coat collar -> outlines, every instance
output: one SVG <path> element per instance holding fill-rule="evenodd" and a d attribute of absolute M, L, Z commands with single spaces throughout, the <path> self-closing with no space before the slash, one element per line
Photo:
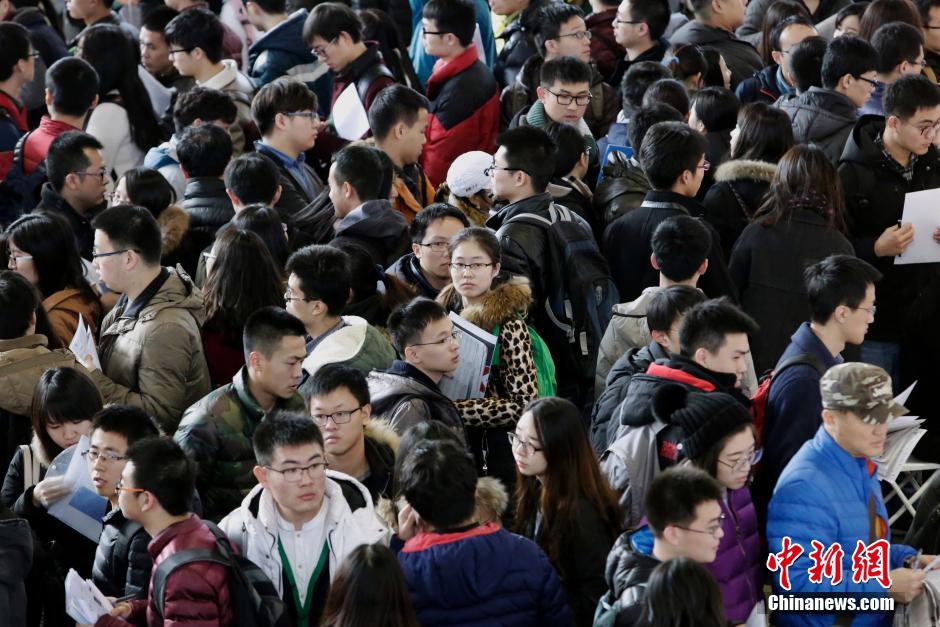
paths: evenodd
<path fill-rule="evenodd" d="M 478 304 L 467 306 L 460 311 L 461 317 L 485 330 L 491 330 L 509 318 L 515 316 L 524 316 L 532 300 L 532 294 L 528 278 L 521 276 L 515 276 L 493 288 L 482 296 Z M 449 284 L 440 292 L 439 303 L 461 302 L 460 297 L 453 285 Z"/>
<path fill-rule="evenodd" d="M 772 181 L 777 169 L 777 165 L 772 163 L 757 160 L 739 159 L 724 162 L 719 166 L 715 173 L 715 182 L 728 182 L 743 179 L 749 179 L 768 183 Z"/>
<path fill-rule="evenodd" d="M 443 83 L 471 67 L 479 58 L 478 52 L 475 44 L 471 44 L 465 51 L 450 61 L 446 63 L 438 59 L 433 68 L 432 73 L 427 83 L 427 92 L 428 98 L 433 100 Z"/>

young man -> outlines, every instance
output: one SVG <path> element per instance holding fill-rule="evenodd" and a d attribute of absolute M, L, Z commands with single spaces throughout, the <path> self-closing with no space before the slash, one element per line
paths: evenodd
<path fill-rule="evenodd" d="M 164 37 L 170 48 L 169 53 L 174 65 L 181 75 L 192 77 L 196 85 L 219 90 L 228 94 L 237 106 L 237 124 L 231 128 L 236 155 L 242 153 L 246 140 L 256 138 L 256 130 L 252 122 L 250 107 L 255 88 L 251 80 L 239 71 L 236 62 L 222 57 L 223 48 L 224 28 L 218 17 L 206 9 L 197 7 L 184 11 L 172 20 L 165 28 Z"/>
<path fill-rule="evenodd" d="M 383 61 L 376 42 L 365 42 L 362 37 L 363 25 L 357 14 L 347 5 L 335 2 L 325 2 L 314 7 L 304 24 L 303 38 L 320 61 L 335 73 L 330 110 L 334 106 L 337 99 L 348 86 L 353 85 L 365 110 L 369 110 L 378 93 L 395 82 L 394 77 Z M 323 131 L 314 153 L 320 160 L 328 162 L 330 156 L 347 144 L 348 140 L 330 131 Z"/>
<path fill-rule="evenodd" d="M 137 27 L 127 22 L 117 13 L 112 10 L 110 4 L 102 0 L 70 0 L 65 8 L 69 18 L 84 25 L 82 31 L 67 44 L 70 49 L 77 49 L 83 31 L 94 25 L 113 25 L 118 26 L 128 34 L 132 41 L 136 41 L 138 36 Z"/>
<path fill-rule="evenodd" d="M 127 452 L 127 461 L 122 472 L 118 500 L 121 510 L 126 518 L 141 525 L 152 539 L 148 547 L 155 573 L 162 562 L 180 551 L 190 549 L 216 549 L 216 536 L 192 511 L 192 500 L 195 487 L 196 465 L 175 442 L 167 438 L 146 438 L 130 446 Z M 183 624 L 197 622 L 221 625 L 235 625 L 231 604 L 227 568 L 220 564 L 195 562 L 178 568 L 167 578 L 163 601 L 164 615 L 160 616 L 150 590 L 146 599 L 118 602 L 111 614 L 100 617 L 96 624 L 100 626 L 115 627 L 129 624 L 141 626 L 162 622 Z"/>
<path fill-rule="evenodd" d="M 430 105 L 427 141 L 420 159 L 432 185 L 439 186 L 446 178 L 448 168 L 455 158 L 468 151 L 478 150 L 495 152 L 495 140 L 499 127 L 499 91 L 492 71 L 481 61 L 473 39 L 475 24 L 475 8 L 470 0 L 431 0 L 423 8 L 422 25 L 426 52 L 439 59 L 426 85 Z"/>
<path fill-rule="evenodd" d="M 862 360 L 886 368 L 898 389 L 902 389 L 900 377 L 901 342 L 904 337 L 917 338 L 918 334 L 910 324 L 911 306 L 925 290 L 927 283 L 923 273 L 934 272 L 935 265 L 894 265 L 894 257 L 903 253 L 913 240 L 914 230 L 911 224 L 898 225 L 907 193 L 940 187 L 940 161 L 934 144 L 940 119 L 940 96 L 935 85 L 923 77 L 904 76 L 887 87 L 884 100 L 885 118 L 861 117 L 848 139 L 839 167 L 839 173 L 846 196 L 847 217 L 850 224 L 849 236 L 858 257 L 869 262 L 885 276 L 875 291 L 881 309 L 862 346 Z M 911 357 L 921 349 L 912 338 L 908 353 Z M 939 231 L 928 235 L 940 240 Z"/>
<path fill-rule="evenodd" d="M 229 95 L 222 91 L 203 87 L 194 87 L 178 97 L 173 108 L 174 133 L 169 140 L 149 150 L 144 159 L 144 167 L 157 169 L 173 187 L 178 199 L 183 199 L 185 192 L 186 181 L 179 164 L 177 149 L 179 136 L 187 127 L 205 124 L 214 124 L 228 130 L 236 121 L 239 111 Z"/>
<path fill-rule="evenodd" d="M 91 260 L 94 241 L 94 231 L 90 220 L 106 206 L 105 196 L 107 175 L 103 167 L 102 144 L 92 136 L 78 130 L 61 133 L 51 144 L 45 160 L 48 182 L 43 184 L 41 192 L 42 199 L 36 209 L 58 214 L 68 221 L 73 231 L 79 253 L 85 260 Z"/>
<path fill-rule="evenodd" d="M 926 66 L 923 73 L 934 83 L 940 82 L 940 27 L 940 0 L 918 0 L 914 3 L 918 8 L 921 18 L 923 29 Z"/>
<path fill-rule="evenodd" d="M 593 136 L 600 137 L 606 134 L 610 125 L 616 117 L 619 103 L 615 90 L 605 82 L 601 74 L 592 63 L 591 50 L 591 36 L 582 13 L 577 7 L 562 3 L 547 5 L 537 13 L 534 34 L 539 53 L 529 58 L 516 76 L 514 83 L 504 89 L 500 95 L 503 125 L 508 124 L 520 109 L 533 104 L 538 98 L 537 91 L 539 86 L 541 69 L 544 62 L 567 56 L 573 57 L 589 65 L 590 70 L 589 89 L 592 99 L 584 115 L 585 121 Z"/>
<path fill-rule="evenodd" d="M 39 55 L 32 48 L 29 32 L 23 25 L 4 21 L 0 26 L 0 102 L 0 181 L 4 178 L 12 165 L 14 149 L 20 137 L 29 130 L 26 115 L 26 110 L 22 102 L 24 86 L 33 81 L 35 69 L 35 57 Z"/>
<path fill-rule="evenodd" d="M 654 0 L 647 2 L 634 2 L 630 0 L 622 0 L 616 8 L 616 14 L 613 20 L 613 34 L 617 44 L 625 50 L 625 54 L 617 58 L 615 69 L 609 80 L 611 85 L 619 86 L 624 76 L 634 64 L 645 62 L 661 63 L 670 44 L 663 36 L 670 22 L 670 9 L 667 0 Z M 599 38 L 595 36 L 592 40 L 592 57 L 594 42 Z"/>
<path fill-rule="evenodd" d="M 531 126 L 541 129 L 550 121 L 572 125 L 580 130 L 586 141 L 592 166 L 597 164 L 599 158 L 597 145 L 593 135 L 585 120 L 585 114 L 593 98 L 590 92 L 591 69 L 587 64 L 574 57 L 562 57 L 543 63 L 540 73 L 540 84 L 536 91 L 538 100 L 533 104 L 520 110 L 510 124 L 510 128 L 521 126 Z"/>
<path fill-rule="evenodd" d="M 254 143 L 256 151 L 269 157 L 278 165 L 281 194 L 275 207 L 287 222 L 295 214 L 313 201 L 325 187 L 311 167 L 306 164 L 305 152 L 314 146 L 319 128 L 316 95 L 303 83 L 285 78 L 269 83 L 260 89 L 252 102 L 252 116 L 262 138 Z"/>
<path fill-rule="evenodd" d="M 280 178 L 280 170 L 273 160 L 266 156 L 257 152 L 243 154 L 230 161 L 226 167 L 223 177 L 226 193 L 231 201 L 234 211 L 236 215 L 249 205 L 258 204 L 274 207 L 279 199 L 281 191 Z"/>
<path fill-rule="evenodd" d="M 465 440 L 463 423 L 454 402 L 442 394 L 437 386 L 443 376 L 456 370 L 459 364 L 459 344 L 453 323 L 448 319 L 446 310 L 439 304 L 429 299 L 419 297 L 391 314 L 388 327 L 392 342 L 401 359 L 394 361 L 388 370 L 373 370 L 368 376 L 373 415 L 387 420 L 395 431 L 400 435 L 413 425 L 430 420 L 440 421 Z"/>
<path fill-rule="evenodd" d="M 241 67 L 243 60 L 243 51 L 244 45 L 240 36 L 224 21 L 222 21 L 223 30 L 222 53 L 225 59 L 231 60 Z M 166 5 L 179 13 L 182 13 L 196 9 L 212 10 L 207 2 L 200 0 L 164 0 Z"/>
<path fill-rule="evenodd" d="M 365 374 L 375 368 L 387 368 L 395 358 L 394 350 L 382 333 L 363 319 L 356 316 L 342 316 L 342 312 L 350 298 L 351 262 L 347 253 L 330 246 L 311 245 L 297 251 L 288 259 L 285 270 L 288 275 L 288 285 L 285 297 L 287 310 L 302 322 L 306 331 L 306 358 L 302 364 L 306 379 L 300 391 L 309 397 L 309 386 L 313 384 L 311 378 L 321 366 L 332 363 L 346 365 Z"/>
<path fill-rule="evenodd" d="M 498 39 L 504 40 L 493 67 L 494 74 L 501 89 L 513 84 L 525 61 L 537 53 L 536 47 L 530 33 L 534 26 L 538 11 L 547 4 L 544 0 L 491 0 L 490 9 L 493 15 L 501 16 L 504 25 L 501 33 L 495 33 Z"/>
<path fill-rule="evenodd" d="M 244 4 L 248 20 L 262 35 L 249 47 L 247 73 L 260 88 L 283 76 L 288 76 L 311 85 L 321 76 L 325 76 L 327 68 L 317 63 L 317 59 L 305 42 L 303 36 L 303 28 L 309 12 L 305 9 L 298 9 L 288 15 L 286 0 L 252 0 Z"/>
<path fill-rule="evenodd" d="M 46 157 L 53 140 L 66 131 L 77 131 L 83 129 L 89 112 L 97 104 L 99 83 L 97 74 L 93 67 L 82 59 L 75 57 L 67 57 L 58 61 L 47 70 L 45 76 L 46 93 L 45 98 L 48 114 L 43 116 L 37 129 L 29 133 L 23 144 L 23 169 L 25 174 L 30 175 Z"/>
<path fill-rule="evenodd" d="M 398 435 L 383 421 L 371 418 L 372 408 L 366 377 L 358 370 L 339 364 L 328 364 L 319 369 L 311 381 L 308 392 L 310 415 L 323 434 L 326 459 L 331 469 L 355 478 L 368 490 L 375 504 L 381 498 L 394 499 L 393 481 L 394 468 L 399 441 Z"/>
<path fill-rule="evenodd" d="M 395 167 L 395 188 L 397 195 L 392 205 L 411 223 L 417 213 L 434 201 L 435 188 L 429 180 L 420 164 L 423 149 L 427 139 L 430 104 L 425 97 L 407 86 L 396 84 L 381 91 L 374 100 L 368 112 L 370 126 L 377 147 L 388 155 Z"/>
<path fill-rule="evenodd" d="M 351 241 L 364 247 L 369 253 L 375 264 L 387 268 L 408 251 L 408 224 L 403 215 L 392 208 L 389 200 L 380 197 L 382 177 L 378 175 L 384 168 L 376 149 L 363 145 L 349 145 L 336 154 L 328 174 L 329 196 L 333 204 L 336 218 L 333 241 Z"/>
<path fill-rule="evenodd" d="M 163 434 L 173 434 L 184 410 L 210 390 L 208 369 L 203 352 L 200 330 L 205 314 L 202 294 L 187 275 L 160 266 L 161 234 L 156 220 L 147 209 L 131 205 L 120 205 L 104 210 L 92 220 L 94 235 L 93 264 L 107 288 L 122 295 L 101 324 L 98 350 L 103 372 L 112 384 L 105 394 L 117 396 L 121 402 L 141 407 L 156 419 Z"/>
<path fill-rule="evenodd" d="M 640 207 L 628 212 L 610 223 L 604 233 L 603 248 L 621 297 L 637 297 L 645 287 L 656 285 L 659 281 L 658 273 L 649 263 L 652 234 L 658 224 L 667 218 L 678 215 L 702 216 L 703 209 L 695 199 L 709 164 L 705 159 L 706 142 L 705 137 L 685 124 L 676 122 L 661 122 L 652 126 L 643 140 L 639 153 L 639 160 L 652 187 Z M 710 272 L 702 279 L 702 289 L 711 296 L 727 295 L 736 298 L 736 289 L 731 279 L 721 250 L 719 237 L 712 226 L 708 225 L 712 238 L 708 259 Z"/>
<path fill-rule="evenodd" d="M 594 0 L 590 2 L 591 14 L 585 18 L 585 23 L 591 34 L 591 57 L 595 62 L 604 81 L 611 85 L 617 85 L 612 80 L 618 64 L 625 55 L 625 50 L 622 44 L 617 40 L 614 22 L 617 17 L 618 0 Z"/>
<path fill-rule="evenodd" d="M 847 577 L 836 586 L 826 577 L 820 584 L 809 581 L 810 551 L 805 549 L 789 567 L 789 594 L 813 593 L 861 594 L 868 598 L 891 597 L 899 603 L 908 603 L 923 592 L 924 568 L 935 556 L 921 555 L 913 547 L 892 543 L 887 513 L 875 464 L 872 460 L 883 453 L 889 420 L 907 413 L 906 408 L 894 401 L 890 376 L 878 366 L 857 362 L 837 365 L 828 370 L 820 381 L 824 421 L 812 439 L 797 452 L 781 475 L 770 503 L 767 525 L 767 536 L 770 553 L 781 556 L 789 544 L 806 547 L 815 541 L 828 548 L 834 543 L 840 543 L 845 553 L 837 558 L 847 565 L 858 544 L 886 543 L 881 567 L 892 585 L 887 589 L 878 577 L 860 581 Z M 777 625 L 831 625 L 838 615 L 779 611 L 775 613 Z M 891 615 L 885 612 L 863 614 L 866 624 L 877 625 L 891 624 Z M 779 571 L 773 575 L 774 593 L 782 593 Z M 876 549 L 868 548 L 868 558 L 872 559 Z"/>
<path fill-rule="evenodd" d="M 680 557 L 689 558 L 701 564 L 708 564 L 714 560 L 723 534 L 721 502 L 723 490 L 716 480 L 705 472 L 693 467 L 670 468 L 652 480 L 646 499 L 645 508 L 648 524 L 634 531 L 624 533 L 616 542 L 607 561 L 616 567 L 607 569 L 609 590 L 601 599 L 599 607 L 606 611 L 616 611 L 616 625 L 638 625 L 645 611 L 645 592 L 651 573 L 660 563 Z"/>
<path fill-rule="evenodd" d="M 103 520 L 104 527 L 99 539 L 91 578 L 104 595 L 115 597 L 146 598 L 153 560 L 147 550 L 151 538 L 139 523 L 127 519 L 119 506 L 119 493 L 117 489 L 126 463 L 128 448 L 138 441 L 159 435 L 157 429 L 148 415 L 140 408 L 123 405 L 109 405 L 95 415 L 90 436 L 90 447 L 85 456 L 95 491 L 110 500 L 110 510 Z"/>
<path fill-rule="evenodd" d="M 243 336 L 245 348 L 246 364 L 235 376 L 232 382 L 213 391 L 187 409 L 174 436 L 183 448 L 199 465 L 197 483 L 207 519 L 217 520 L 235 508 L 256 482 L 251 470 L 255 462 L 249 435 L 267 417 L 280 410 L 303 411 L 304 401 L 297 392 L 301 379 L 301 363 L 304 357 L 304 329 L 301 322 L 285 311 L 274 307 L 266 307 L 252 314 L 246 323 Z"/>
<path fill-rule="evenodd" d="M 771 32 L 769 41 L 773 62 L 753 76 L 741 82 L 736 89 L 736 95 L 742 105 L 757 101 L 772 104 L 782 95 L 795 93 L 795 82 L 792 77 L 789 60 L 791 49 L 805 39 L 817 34 L 812 22 L 806 16 L 796 15 L 787 18 L 776 25 Z"/>
<path fill-rule="evenodd" d="M 759 53 L 750 43 L 735 36 L 735 30 L 744 23 L 746 8 L 745 0 L 691 0 L 690 6 L 696 18 L 681 27 L 670 37 L 670 41 L 674 46 L 689 45 L 697 45 L 716 50 L 724 60 L 731 73 L 731 88 L 735 89 L 739 83 L 762 69 L 763 63 Z"/>
<path fill-rule="evenodd" d="M 178 95 L 184 93 L 194 86 L 193 77 L 183 76 L 176 69 L 170 56 L 170 47 L 165 39 L 164 34 L 167 25 L 179 14 L 169 6 L 155 6 L 147 13 L 140 30 L 139 41 L 141 56 L 141 65 L 165 87 L 175 89 Z"/>
<path fill-rule="evenodd" d="M 221 522 L 220 526 L 242 553 L 265 572 L 285 602 L 290 624 L 318 625 L 332 584 L 345 558 L 359 545 L 376 543 L 387 544 L 390 535 L 375 513 L 370 495 L 364 486 L 352 477 L 334 470 L 325 452 L 324 435 L 308 416 L 295 413 L 283 413 L 261 423 L 254 432 L 252 443 L 257 464 L 252 467 L 253 477 L 258 481 L 239 506 Z"/>
<path fill-rule="evenodd" d="M 924 39 L 920 29 L 902 22 L 893 22 L 879 27 L 872 36 L 871 44 L 878 54 L 877 84 L 870 98 L 859 111 L 860 115 L 870 114 L 879 115 L 886 115 L 883 106 L 886 86 L 907 75 L 918 76 L 924 67 Z"/>
<path fill-rule="evenodd" d="M 781 103 L 794 99 L 811 88 L 822 86 L 821 69 L 823 60 L 829 43 L 825 38 L 818 36 L 809 36 L 791 48 L 788 58 L 789 62 L 789 77 L 795 89 L 794 93 L 784 94 L 778 102 Z"/>
<path fill-rule="evenodd" d="M 505 623 L 549 626 L 572 625 L 571 615 L 560 583 L 546 556 L 534 542 L 506 531 L 497 523 L 478 524 L 474 515 L 477 478 L 474 460 L 464 448 L 452 441 L 438 440 L 417 446 L 405 459 L 401 469 L 399 490 L 409 504 L 402 514 L 405 520 L 398 533 L 406 541 L 399 559 L 418 619 L 423 624 L 485 624 L 498 614 Z M 455 577 L 463 581 L 463 585 L 449 585 Z"/>
<path fill-rule="evenodd" d="M 776 366 L 767 402 L 763 434 L 764 450 L 763 462 L 752 491 L 761 521 L 765 520 L 766 508 L 781 472 L 804 443 L 812 438 L 821 423 L 821 404 L 819 381 L 824 371 L 844 361 L 841 354 L 847 344 L 862 345 L 869 326 L 875 316 L 875 285 L 882 275 L 865 261 L 854 257 L 838 255 L 829 257 L 807 268 L 804 275 L 811 311 L 811 319 L 796 330 Z M 793 361 L 799 358 L 805 359 L 803 363 Z"/>
<path fill-rule="evenodd" d="M 630 350 L 647 346 L 652 339 L 651 330 L 647 325 L 646 312 L 651 299 L 660 291 L 674 285 L 696 287 L 699 279 L 708 269 L 708 254 L 711 248 L 712 234 L 702 220 L 684 215 L 678 215 L 662 221 L 654 230 L 651 240 L 652 253 L 649 262 L 659 274 L 658 285 L 645 288 L 638 298 L 632 301 L 615 305 L 611 322 L 606 331 L 600 346 L 595 377 L 595 398 L 604 391 L 607 375 L 614 363 Z M 667 352 L 677 352 L 679 346 L 675 345 Z"/>
<path fill-rule="evenodd" d="M 410 227 L 412 246 L 412 252 L 402 257 L 387 269 L 387 273 L 395 276 L 414 288 L 417 294 L 435 300 L 440 290 L 451 283 L 449 241 L 459 231 L 470 226 L 470 222 L 464 213 L 458 209 L 445 203 L 435 203 L 420 211 L 416 216 Z"/>
<path fill-rule="evenodd" d="M 662 79 L 672 77 L 671 72 L 659 62 L 647 61 L 637 61 L 624 73 L 619 86 L 622 97 L 621 110 L 616 119 L 611 125 L 607 135 L 598 139 L 599 154 L 603 156 L 609 144 L 628 146 L 638 146 L 632 143 L 628 132 L 632 117 L 643 105 L 643 99 L 646 92 L 651 85 Z M 686 118 L 680 118 L 682 122 Z"/>
<path fill-rule="evenodd" d="M 878 54 L 869 43 L 859 37 L 839 37 L 829 42 L 823 59 L 821 73 L 822 87 L 812 87 L 798 97 L 781 103 L 780 107 L 791 118 L 795 142 L 800 143 L 814 144 L 824 150 L 830 159 L 837 164 L 845 147 L 846 142 L 858 118 L 858 110 L 867 103 L 877 85 Z"/>

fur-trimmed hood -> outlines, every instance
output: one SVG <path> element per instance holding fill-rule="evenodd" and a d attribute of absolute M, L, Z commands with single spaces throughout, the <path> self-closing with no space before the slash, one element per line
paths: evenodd
<path fill-rule="evenodd" d="M 483 295 L 479 304 L 471 305 L 460 310 L 461 317 L 485 330 L 491 330 L 502 323 L 507 319 L 515 315 L 525 315 L 528 308 L 532 301 L 532 293 L 529 281 L 525 276 L 512 276 L 507 280 L 493 287 L 490 291 Z M 454 286 L 450 284 L 441 290 L 437 300 L 445 306 L 458 311 L 461 299 Z"/>
<path fill-rule="evenodd" d="M 394 430 L 386 420 L 378 418 L 371 418 L 365 427 L 365 437 L 370 439 L 381 445 L 387 446 L 397 455 L 400 442 L 400 437 Z"/>
<path fill-rule="evenodd" d="M 777 169 L 776 164 L 756 160 L 738 159 L 723 163 L 717 170 L 715 174 L 715 182 L 728 182 L 743 179 L 749 179 L 771 183 Z"/>
<path fill-rule="evenodd" d="M 477 481 L 475 496 L 475 508 L 474 513 L 476 521 L 480 523 L 494 522 L 501 523 L 509 504 L 509 495 L 507 490 L 500 480 L 494 477 L 480 477 Z M 382 498 L 376 505 L 376 513 L 390 529 L 397 533 L 398 529 L 398 512 L 407 503 L 403 498 L 393 501 Z"/>
<path fill-rule="evenodd" d="M 177 205 L 170 205 L 160 213 L 157 220 L 161 233 L 161 253 L 166 256 L 179 248 L 189 228 L 190 222 L 190 218 L 188 213 L 184 209 Z"/>

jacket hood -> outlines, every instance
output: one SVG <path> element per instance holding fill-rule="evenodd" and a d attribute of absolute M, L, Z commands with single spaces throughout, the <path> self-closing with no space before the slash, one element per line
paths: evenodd
<path fill-rule="evenodd" d="M 479 523 L 492 522 L 499 522 L 509 506 L 509 495 L 499 478 L 487 477 L 478 477 L 475 495 L 475 518 Z M 376 505 L 376 512 L 389 528 L 398 533 L 398 513 L 407 503 L 403 497 L 395 501 L 383 498 Z"/>
<path fill-rule="evenodd" d="M 48 340 L 44 335 L 34 334 L 23 337 L 7 340 L 0 340 L 0 367 L 3 367 L 3 394 L 0 394 L 0 409 L 10 412 L 19 416 L 29 416 L 33 393 L 36 382 L 44 371 L 56 367 L 72 367 L 76 365 L 75 357 L 66 350 L 51 351 L 47 348 Z"/>
<path fill-rule="evenodd" d="M 650 554 L 637 548 L 634 543 L 634 536 L 643 536 L 645 527 L 641 527 L 635 531 L 622 534 L 616 541 L 606 564 L 605 577 L 614 599 L 621 599 L 624 606 L 630 606 L 639 601 L 651 573 L 660 562 Z M 640 594 L 636 599 L 631 598 L 631 590 Z"/>
<path fill-rule="evenodd" d="M 882 153 L 875 143 L 877 137 L 883 133 L 886 123 L 884 117 L 875 115 L 867 115 L 860 117 L 848 138 L 841 160 L 863 163 L 880 164 L 884 158 Z"/>
<path fill-rule="evenodd" d="M 201 327 L 205 320 L 205 312 L 203 294 L 180 265 L 173 269 L 169 269 L 170 275 L 162 286 L 140 313 L 139 319 L 143 321 L 151 318 L 165 308 L 174 307 L 187 310 L 191 313 Z"/>
<path fill-rule="evenodd" d="M 311 58 L 311 61 L 317 61 L 303 41 L 303 27 L 309 12 L 305 9 L 299 9 L 289 15 L 287 19 L 279 24 L 269 31 L 261 34 L 249 48 L 249 66 L 253 65 L 254 61 L 261 52 L 268 50 L 279 50 L 292 53 L 304 53 Z"/>
<path fill-rule="evenodd" d="M 513 276 L 482 296 L 480 303 L 463 308 L 460 313 L 461 317 L 485 330 L 491 330 L 509 318 L 516 315 L 524 315 L 532 301 L 532 293 L 529 281 L 525 276 Z M 438 302 L 447 303 L 456 298 L 459 303 L 459 296 L 452 283 L 441 290 Z"/>
<path fill-rule="evenodd" d="M 394 430 L 387 421 L 377 418 L 371 418 L 365 427 L 365 437 L 371 439 L 380 445 L 389 447 L 396 456 L 397 454 L 401 438 Z"/>
<path fill-rule="evenodd" d="M 53 309 L 63 310 L 77 315 L 84 314 L 87 319 L 88 311 L 88 303 L 85 299 L 82 291 L 75 289 L 63 289 L 42 300 L 43 307 L 47 312 Z"/>
<path fill-rule="evenodd" d="M 449 401 L 439 390 L 433 389 L 416 379 L 392 371 L 374 370 L 369 373 L 369 388 L 374 412 L 380 412 L 387 402 L 396 402 L 403 396 L 413 396 L 426 399 L 430 398 L 445 399 Z"/>
<path fill-rule="evenodd" d="M 188 230 L 190 222 L 189 214 L 183 209 L 177 205 L 170 205 L 158 216 L 157 220 L 161 233 L 161 251 L 163 255 L 168 255 L 177 249 L 181 244 Z"/>
<path fill-rule="evenodd" d="M 728 182 L 743 179 L 749 179 L 766 182 L 771 182 L 776 172 L 777 168 L 776 164 L 755 160 L 738 159 L 726 162 L 719 166 L 715 174 L 715 182 Z"/>
<path fill-rule="evenodd" d="M 345 325 L 328 336 L 324 341 L 320 342 L 304 360 L 302 366 L 303 370 L 312 376 L 321 366 L 328 364 L 348 361 L 361 352 L 365 343 L 368 339 L 369 325 L 365 319 L 357 316 L 342 316 Z"/>
<path fill-rule="evenodd" d="M 336 237 L 360 234 L 365 238 L 372 240 L 400 236 L 403 228 L 407 228 L 407 222 L 400 212 L 396 211 L 388 200 L 372 200 L 364 203 L 358 208 L 337 221 L 334 226 Z"/>

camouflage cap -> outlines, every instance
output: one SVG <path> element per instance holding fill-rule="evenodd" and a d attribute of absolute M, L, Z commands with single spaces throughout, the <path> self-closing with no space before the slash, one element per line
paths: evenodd
<path fill-rule="evenodd" d="M 905 415 L 908 411 L 905 407 L 894 401 L 891 377 L 881 368 L 870 364 L 857 362 L 848 362 L 831 367 L 821 378 L 820 385 L 823 408 L 852 411 L 864 422 L 871 424 L 886 423 L 890 418 Z"/>

